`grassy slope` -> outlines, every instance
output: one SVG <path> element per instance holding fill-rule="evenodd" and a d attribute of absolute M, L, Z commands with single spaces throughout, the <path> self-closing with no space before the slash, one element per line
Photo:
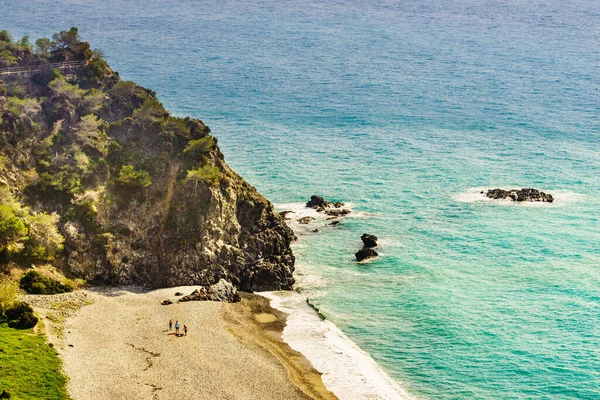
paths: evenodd
<path fill-rule="evenodd" d="M 48 400 L 69 399 L 66 388 L 66 379 L 62 372 L 61 362 L 56 353 L 45 341 L 43 337 L 36 335 L 30 330 L 18 330 L 10 328 L 5 324 L 0 324 L 0 391 L 7 390 L 12 395 L 10 400 L 17 399 L 24 400 L 28 399 L 35 400 L 43 399 Z"/>

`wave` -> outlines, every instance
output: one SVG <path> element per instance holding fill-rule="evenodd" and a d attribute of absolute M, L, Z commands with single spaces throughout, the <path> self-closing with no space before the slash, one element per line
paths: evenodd
<path fill-rule="evenodd" d="M 584 197 L 584 195 L 572 192 L 564 191 L 543 190 L 548 193 L 551 193 L 554 198 L 554 203 L 538 202 L 517 202 L 507 199 L 500 200 L 491 199 L 480 193 L 490 189 L 487 187 L 477 187 L 475 188 L 471 188 L 464 192 L 455 194 L 451 197 L 456 201 L 465 203 L 486 202 L 496 205 L 534 207 L 554 207 L 581 201 Z"/>
<path fill-rule="evenodd" d="M 375 399 L 384 400 L 408 400 L 413 398 L 386 374 L 371 357 L 348 338 L 342 332 L 336 325 L 329 321 L 312 305 L 301 294 L 293 292 L 264 292 L 258 293 L 270 299 L 272 307 L 288 314 L 286 327 L 283 332 L 283 339 L 295 350 L 303 354 L 322 375 L 325 386 L 330 390 L 341 400 Z"/>

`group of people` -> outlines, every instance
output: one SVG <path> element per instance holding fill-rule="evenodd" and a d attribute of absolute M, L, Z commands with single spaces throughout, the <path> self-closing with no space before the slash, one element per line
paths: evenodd
<path fill-rule="evenodd" d="M 175 332 L 176 336 L 187 336 L 188 329 L 186 325 L 183 325 L 183 334 L 180 334 L 180 325 L 178 321 L 176 321 L 175 324 Z M 171 320 L 169 320 L 169 330 L 170 332 L 173 328 L 173 321 Z"/>

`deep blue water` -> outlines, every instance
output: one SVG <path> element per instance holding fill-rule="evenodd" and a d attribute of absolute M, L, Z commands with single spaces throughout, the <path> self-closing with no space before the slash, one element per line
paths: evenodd
<path fill-rule="evenodd" d="M 600 399 L 600 66 L 600 2 L 583 0 L 325 1 L 180 1 L 0 0 L 0 27 L 16 35 L 49 36 L 54 32 L 78 25 L 82 37 L 103 50 L 112 67 L 128 79 L 155 90 L 167 108 L 177 114 L 202 118 L 218 137 L 228 163 L 275 203 L 303 202 L 313 193 L 352 203 L 356 216 L 343 222 L 342 227 L 303 237 L 297 248 L 300 287 L 322 311 L 416 397 L 435 399 Z M 476 200 L 479 187 L 531 187 L 558 195 L 554 206 L 516 206 Z M 381 258 L 365 265 L 351 261 L 364 231 L 381 237 Z"/>

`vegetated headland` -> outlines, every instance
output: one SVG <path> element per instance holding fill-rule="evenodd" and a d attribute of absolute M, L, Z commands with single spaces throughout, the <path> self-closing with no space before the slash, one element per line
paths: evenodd
<path fill-rule="evenodd" d="M 121 79 L 104 60 L 102 53 L 80 39 L 76 27 L 31 43 L 28 36 L 15 41 L 6 30 L 0 33 L 0 396 L 24 399 L 55 398 L 159 398 L 177 396 L 202 399 L 229 398 L 335 398 L 323 385 L 319 374 L 302 355 L 289 348 L 280 338 L 286 316 L 270 308 L 266 299 L 245 293 L 232 304 L 206 301 L 178 303 L 171 288 L 153 291 L 149 289 L 201 285 L 201 293 L 209 293 L 224 281 L 232 291 L 289 290 L 293 286 L 294 257 L 290 246 L 296 237 L 270 203 L 226 164 L 217 139 L 200 119 L 174 117 L 161 105 L 153 91 Z M 180 319 L 191 330 L 188 337 L 172 336 L 165 328 L 169 319 Z"/>

